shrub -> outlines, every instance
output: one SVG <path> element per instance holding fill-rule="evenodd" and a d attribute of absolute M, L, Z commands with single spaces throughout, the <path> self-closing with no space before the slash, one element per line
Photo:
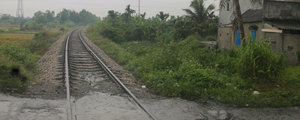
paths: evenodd
<path fill-rule="evenodd" d="M 300 51 L 297 51 L 298 61 L 299 65 L 300 63 Z"/>
<path fill-rule="evenodd" d="M 17 92 L 21 92 L 25 89 L 24 84 L 33 78 L 33 74 L 24 68 L 25 67 L 21 64 L 16 63 L 16 61 L 13 61 L 3 57 L 0 57 L 0 75 L 1 73 L 0 80 L 0 91 L 9 92 L 7 91 L 13 92 L 11 91 Z"/>
<path fill-rule="evenodd" d="M 283 76 L 285 84 L 290 85 L 286 87 L 279 82 L 275 82 L 281 86 L 279 87 L 272 88 L 274 83 L 269 84 L 268 82 L 262 83 L 253 83 L 248 78 L 252 78 L 252 76 L 245 75 L 253 71 L 246 70 L 242 71 L 240 66 L 250 69 L 253 62 L 245 60 L 249 59 L 247 55 L 255 57 L 255 62 L 261 61 L 265 59 L 264 66 L 254 66 L 256 71 L 269 67 L 272 71 L 274 69 L 278 70 L 278 66 L 284 68 L 284 63 L 281 64 L 277 61 L 284 61 L 281 54 L 276 54 L 271 51 L 271 47 L 266 48 L 267 45 L 248 45 L 228 50 L 230 51 L 221 52 L 215 49 L 209 49 L 201 45 L 200 42 L 204 39 L 196 36 L 189 36 L 188 38 L 181 41 L 175 41 L 168 43 L 156 43 L 149 41 L 137 41 L 123 42 L 120 44 L 114 42 L 108 39 L 103 39 L 96 30 L 87 32 L 87 33 L 92 41 L 101 48 L 109 55 L 118 62 L 125 65 L 126 68 L 132 72 L 150 88 L 159 94 L 172 97 L 181 97 L 187 99 L 196 99 L 200 98 L 207 99 L 211 99 L 240 106 L 245 106 L 245 104 L 252 106 L 278 106 L 299 105 L 299 94 L 293 91 L 297 91 L 299 87 L 298 83 L 299 79 L 299 68 L 291 69 L 286 73 L 294 72 L 291 74 L 284 74 L 288 76 Z M 268 74 L 274 74 L 271 72 L 271 73 L 262 74 L 266 76 L 260 76 L 255 80 L 267 80 Z M 253 90 L 259 91 L 261 95 L 253 95 Z M 271 58 L 267 59 L 258 56 L 267 56 Z M 258 65 L 262 64 L 254 64 Z"/>
<path fill-rule="evenodd" d="M 11 60 L 24 65 L 26 68 L 30 69 L 34 69 L 35 65 L 35 62 L 38 60 L 39 56 L 34 55 L 27 49 L 18 44 L 10 43 L 6 44 L 4 44 L 4 45 L 0 47 L 0 55 L 1 53 L 4 57 L 5 56 Z"/>
<path fill-rule="evenodd" d="M 277 80 L 280 76 L 285 67 L 285 63 L 284 56 L 281 54 L 276 53 L 272 51 L 272 47 L 269 41 L 262 40 L 258 43 L 259 42 L 251 42 L 251 40 L 246 40 L 246 42 L 244 46 L 237 48 L 238 50 L 238 57 L 237 55 L 238 60 L 236 64 L 237 72 L 244 77 L 249 78 L 253 80 L 260 80 L 269 82 L 272 81 Z"/>
<path fill-rule="evenodd" d="M 24 84 L 33 79 L 33 73 L 36 63 L 37 59 L 38 61 L 39 56 L 38 56 L 31 54 L 29 50 L 23 47 L 18 44 L 9 43 L 1 46 L 0 49 L 0 91 L 9 92 L 22 92 L 25 88 Z"/>
<path fill-rule="evenodd" d="M 59 31 L 43 31 L 39 33 L 36 33 L 34 38 L 31 42 L 29 48 L 32 53 L 40 55 L 43 55 L 52 44 L 58 39 L 60 38 L 57 38 L 61 35 Z"/>
<path fill-rule="evenodd" d="M 205 41 L 216 41 L 216 37 L 212 36 L 207 36 L 206 38 L 205 36 Z"/>
<path fill-rule="evenodd" d="M 199 64 L 195 62 L 191 61 L 188 61 L 184 62 L 180 65 L 175 78 L 179 81 L 180 90 L 180 95 L 181 97 L 191 99 L 198 98 L 201 96 L 205 96 L 207 95 L 202 95 L 208 90 L 222 88 L 226 87 L 225 86 L 225 81 L 222 80 L 217 77 L 218 75 L 215 70 L 207 68 L 204 68 Z"/>
<path fill-rule="evenodd" d="M 227 51 L 223 51 L 223 52 L 218 54 L 217 57 L 217 62 L 216 67 L 217 67 L 222 70 L 225 70 L 225 72 L 230 73 L 236 73 L 237 71 L 236 63 L 238 62 L 237 55 L 238 57 L 238 50 L 236 48 L 232 48 Z"/>

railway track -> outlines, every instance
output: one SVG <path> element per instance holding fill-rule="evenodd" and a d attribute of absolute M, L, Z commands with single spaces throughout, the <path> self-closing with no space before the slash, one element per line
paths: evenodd
<path fill-rule="evenodd" d="M 68 120 L 77 120 L 75 101 L 74 97 L 78 95 L 83 95 L 87 93 L 82 92 L 81 93 L 82 89 L 92 89 L 96 85 L 98 81 L 114 82 L 115 87 L 123 89 L 128 95 L 142 111 L 148 115 L 149 119 L 156 120 L 156 119 L 141 103 L 135 96 L 119 79 L 104 63 L 87 44 L 83 38 L 81 34 L 81 30 L 75 30 L 70 33 L 66 39 L 65 45 L 64 60 L 64 79 L 66 91 L 68 105 L 67 106 L 67 114 Z M 91 77 L 94 79 L 86 79 Z"/>

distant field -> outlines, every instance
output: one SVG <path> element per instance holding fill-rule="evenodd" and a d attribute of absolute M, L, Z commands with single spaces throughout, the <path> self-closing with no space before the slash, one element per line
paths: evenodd
<path fill-rule="evenodd" d="M 0 23 L 0 30 L 19 30 L 19 28 L 15 26 L 11 25 L 1 25 Z"/>
<path fill-rule="evenodd" d="M 15 33 L 1 33 L 0 36 L 0 45 L 2 45 L 8 43 L 17 43 L 21 45 L 27 45 L 31 43 L 29 42 L 33 39 L 34 35 L 35 34 L 31 34 Z"/>
<path fill-rule="evenodd" d="M 0 30 L 7 30 L 11 27 L 1 27 L 0 25 Z"/>

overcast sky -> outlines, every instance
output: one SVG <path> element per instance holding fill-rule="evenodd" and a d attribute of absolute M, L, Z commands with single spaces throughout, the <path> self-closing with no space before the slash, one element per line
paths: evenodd
<path fill-rule="evenodd" d="M 24 6 L 24 13 L 26 17 L 32 17 L 34 13 L 40 10 L 43 11 L 48 10 L 52 10 L 56 12 L 56 13 L 60 11 L 64 8 L 70 9 L 74 10 L 79 11 L 83 9 L 90 11 L 98 16 L 103 17 L 107 15 L 107 10 L 115 10 L 121 12 L 123 12 L 127 4 L 131 4 L 132 9 L 138 10 L 138 0 L 23 0 Z M 184 15 L 182 9 L 187 8 L 192 0 L 141 0 L 141 13 L 146 12 L 148 17 L 156 14 L 160 11 L 163 11 L 175 16 L 180 15 Z M 0 14 L 9 14 L 15 16 L 16 14 L 17 4 L 18 0 L 0 0 Z M 206 4 L 210 4 L 213 3 L 217 5 L 219 0 L 207 0 Z"/>

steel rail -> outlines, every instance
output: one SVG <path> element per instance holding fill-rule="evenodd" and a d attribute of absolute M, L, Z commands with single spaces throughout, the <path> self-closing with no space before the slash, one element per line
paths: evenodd
<path fill-rule="evenodd" d="M 82 43 L 89 52 L 96 60 L 99 64 L 114 81 L 115 79 L 115 82 L 121 86 L 125 91 L 135 102 L 152 120 L 158 120 L 154 117 L 155 116 L 148 111 L 150 110 L 147 110 L 134 94 L 128 89 L 114 73 L 107 67 L 104 63 L 95 53 L 89 46 L 85 41 L 82 36 L 80 30 L 79 35 L 79 37 Z"/>
<path fill-rule="evenodd" d="M 71 106 L 70 93 L 70 84 L 69 77 L 70 79 L 69 74 L 69 62 L 68 57 L 69 45 L 69 41 L 70 37 L 73 33 L 73 30 L 68 36 L 66 40 L 65 53 L 65 64 L 64 62 L 65 66 L 64 64 L 65 70 L 65 75 L 64 73 L 65 81 L 66 92 L 67 100 L 67 120 L 72 120 L 72 110 Z"/>

